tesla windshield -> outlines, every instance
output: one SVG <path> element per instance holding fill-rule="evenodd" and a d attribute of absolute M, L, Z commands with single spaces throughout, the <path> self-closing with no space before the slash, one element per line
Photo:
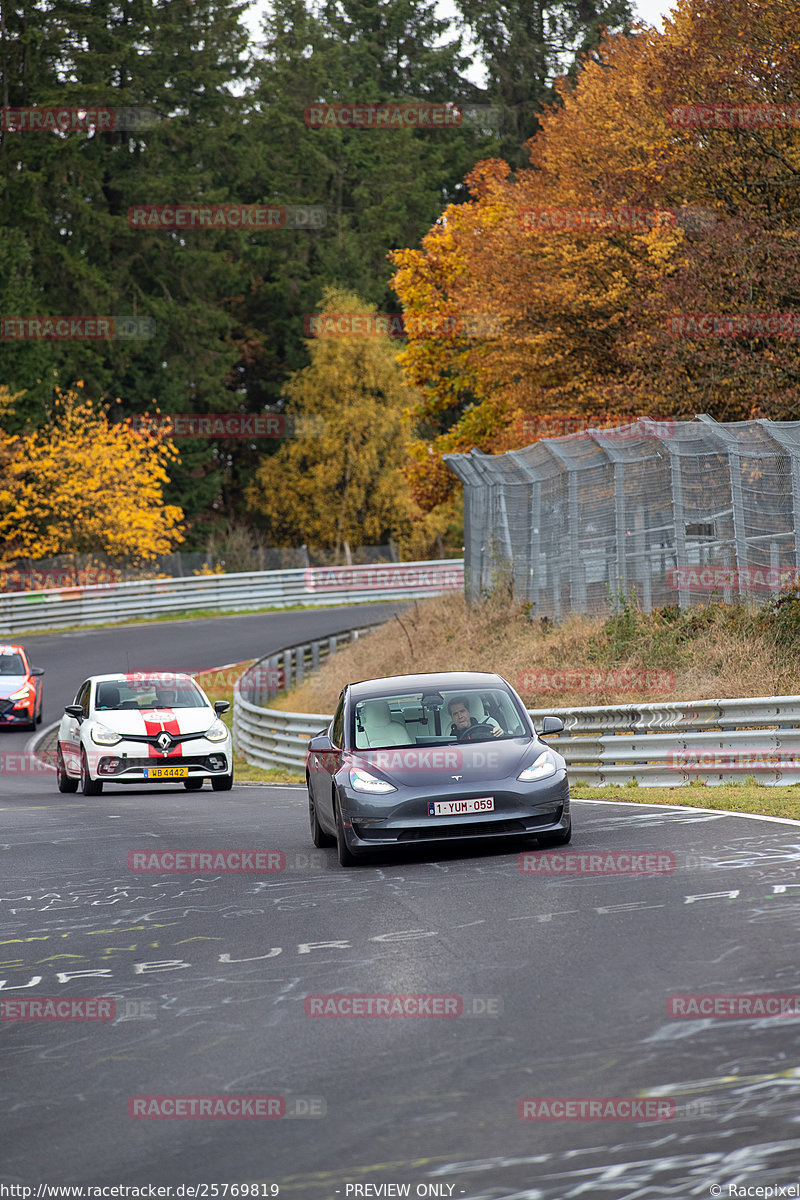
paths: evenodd
<path fill-rule="evenodd" d="M 408 693 L 375 697 L 358 702 L 354 712 L 355 730 L 354 745 L 358 749 L 407 745 L 427 745 L 450 744 L 458 741 L 508 737 L 530 736 L 530 731 L 524 723 L 510 695 L 500 688 L 482 688 Z"/>

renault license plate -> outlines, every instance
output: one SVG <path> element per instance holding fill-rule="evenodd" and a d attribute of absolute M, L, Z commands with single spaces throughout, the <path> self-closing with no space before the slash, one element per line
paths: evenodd
<path fill-rule="evenodd" d="M 144 768 L 144 775 L 146 779 L 183 779 L 188 778 L 188 767 L 184 766 L 165 766 L 163 767 L 148 767 Z"/>

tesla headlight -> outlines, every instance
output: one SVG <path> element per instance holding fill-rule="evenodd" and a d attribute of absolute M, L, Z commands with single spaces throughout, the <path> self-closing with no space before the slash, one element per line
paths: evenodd
<path fill-rule="evenodd" d="M 220 720 L 216 720 L 205 734 L 206 739 L 215 742 L 220 742 L 225 740 L 228 735 L 228 730 L 226 725 Z"/>
<path fill-rule="evenodd" d="M 114 731 L 102 725 L 97 725 L 92 728 L 91 733 L 91 738 L 96 744 L 106 746 L 114 745 L 122 740 L 122 736 Z"/>
<path fill-rule="evenodd" d="M 530 766 L 523 770 L 517 778 L 520 781 L 526 782 L 531 781 L 537 781 L 548 777 L 556 772 L 558 768 L 554 755 L 551 750 L 544 750 L 535 760 Z"/>
<path fill-rule="evenodd" d="M 9 699 L 17 701 L 18 700 L 24 700 L 28 698 L 32 687 L 28 684 L 25 684 L 22 688 L 10 695 Z"/>
<path fill-rule="evenodd" d="M 381 779 L 362 769 L 353 767 L 349 772 L 350 785 L 354 790 L 374 794 L 384 794 L 398 790 L 392 784 L 385 780 Z"/>

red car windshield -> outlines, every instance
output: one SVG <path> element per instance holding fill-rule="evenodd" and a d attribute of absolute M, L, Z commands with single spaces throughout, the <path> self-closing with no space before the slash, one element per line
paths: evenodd
<path fill-rule="evenodd" d="M 0 654 L 0 676 L 23 676 L 28 674 L 27 667 L 23 659 L 22 655 L 16 652 Z"/>

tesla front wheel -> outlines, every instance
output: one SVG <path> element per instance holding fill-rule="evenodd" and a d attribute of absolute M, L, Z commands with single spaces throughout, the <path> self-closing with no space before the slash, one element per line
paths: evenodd
<path fill-rule="evenodd" d="M 309 822 L 312 841 L 315 847 L 320 848 L 330 847 L 335 843 L 335 839 L 324 831 L 321 826 L 318 819 L 315 803 L 309 788 Z"/>
<path fill-rule="evenodd" d="M 340 810 L 340 806 L 336 802 L 336 841 L 338 860 L 342 867 L 352 867 L 358 864 L 358 860 L 348 847 L 345 840 L 344 828 Z"/>

